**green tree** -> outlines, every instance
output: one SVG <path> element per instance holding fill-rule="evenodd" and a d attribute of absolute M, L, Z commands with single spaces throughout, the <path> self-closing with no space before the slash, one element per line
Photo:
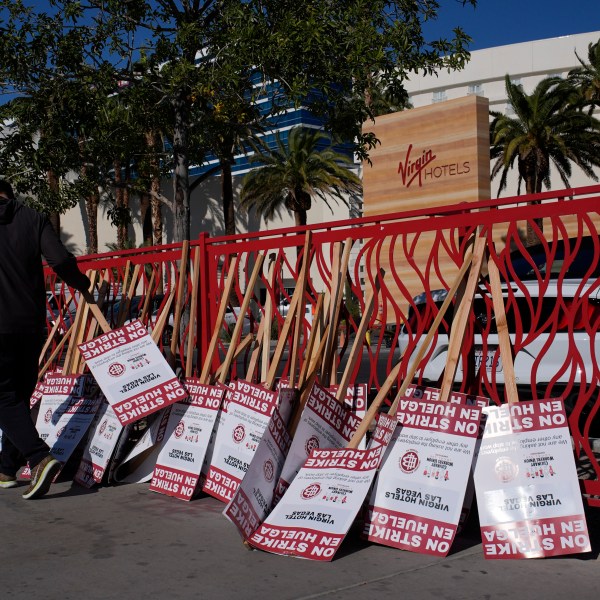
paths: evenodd
<path fill-rule="evenodd" d="M 551 164 L 555 167 L 564 185 L 568 188 L 573 162 L 591 179 L 598 180 L 593 168 L 600 165 L 600 122 L 592 116 L 578 109 L 572 102 L 572 91 L 561 78 L 555 77 L 546 78 L 539 83 L 531 94 L 526 94 L 521 85 L 513 84 L 507 74 L 505 81 L 507 96 L 514 111 L 514 116 L 491 111 L 493 119 L 490 124 L 491 157 L 494 161 L 491 174 L 492 179 L 500 175 L 498 195 L 506 188 L 508 172 L 516 165 L 518 169 L 518 194 L 524 181 L 527 194 L 541 193 L 543 187 L 550 190 L 551 180 Z M 532 226 L 528 224 L 527 243 L 537 243 L 537 237 Z M 536 220 L 537 225 L 541 228 L 542 220 Z"/>
<path fill-rule="evenodd" d="M 313 197 L 318 197 L 329 205 L 327 195 L 332 194 L 346 204 L 344 194 L 359 193 L 362 189 L 360 178 L 348 168 L 352 164 L 348 157 L 333 149 L 328 136 L 321 131 L 299 127 L 290 130 L 287 145 L 278 133 L 275 149 L 256 146 L 256 152 L 251 161 L 263 165 L 245 175 L 240 193 L 241 205 L 247 209 L 252 208 L 266 219 L 271 219 L 283 206 L 294 214 L 297 227 L 306 224 Z"/>
<path fill-rule="evenodd" d="M 52 16 L 26 8 L 21 0 L 0 0 L 0 9 L 22 20 L 20 25 L 5 27 L 0 40 L 0 70 L 4 80 L 27 94 L 23 81 L 34 82 L 40 73 L 80 83 L 85 88 L 102 89 L 104 94 L 117 93 L 125 83 L 128 89 L 153 90 L 154 112 L 170 116 L 168 125 L 173 183 L 174 240 L 190 239 L 190 164 L 202 164 L 209 151 L 217 155 L 225 171 L 231 164 L 230 142 L 235 140 L 241 125 L 256 125 L 250 110 L 243 110 L 268 95 L 272 112 L 283 111 L 291 106 L 306 107 L 325 122 L 325 128 L 337 138 L 353 141 L 361 159 L 377 141 L 361 131 L 362 124 L 376 113 L 369 99 L 374 79 L 395 98 L 402 98 L 404 81 L 411 74 L 463 67 L 468 57 L 468 37 L 457 27 L 451 39 L 430 40 L 424 35 L 422 23 L 437 18 L 441 4 L 436 0 L 308 0 L 301 2 L 286 0 L 65 0 L 49 0 Z M 246 124 L 231 120 L 232 130 L 226 132 L 224 125 L 213 129 L 220 139 L 203 139 L 203 145 L 195 144 L 214 117 L 220 102 L 227 104 L 224 113 L 250 116 Z M 61 73 L 55 66 L 59 64 L 69 65 Z M 475 5 L 475 0 L 461 0 L 463 4 Z M 137 94 L 138 101 L 144 101 L 145 94 Z M 44 43 L 44 35 L 52 42 Z"/>
<path fill-rule="evenodd" d="M 571 70 L 568 74 L 568 82 L 576 90 L 580 93 L 583 104 L 589 106 L 589 112 L 592 113 L 595 107 L 600 106 L 600 41 L 588 44 L 588 61 L 587 63 L 575 52 L 577 58 L 581 66 Z"/>

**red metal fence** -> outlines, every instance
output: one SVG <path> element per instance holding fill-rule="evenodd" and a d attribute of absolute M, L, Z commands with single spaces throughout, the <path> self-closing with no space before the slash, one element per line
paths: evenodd
<path fill-rule="evenodd" d="M 365 300 L 365 290 L 370 290 L 381 267 L 385 270 L 384 284 L 376 294 L 376 309 L 371 324 L 370 344 L 364 348 L 362 363 L 356 366 L 355 381 L 367 383 L 374 394 L 394 365 L 402 360 L 399 382 L 407 371 L 409 362 L 461 264 L 472 233 L 487 237 L 490 259 L 497 263 L 505 285 L 505 303 L 513 348 L 517 381 L 522 399 L 560 397 L 566 400 L 576 451 L 586 472 L 583 486 L 593 504 L 600 504 L 600 466 L 594 451 L 594 438 L 600 438 L 600 421 L 598 400 L 600 337 L 600 186 L 445 207 L 371 217 L 289 229 L 214 238 L 204 234 L 190 244 L 192 257 L 199 253 L 199 280 L 198 327 L 192 331 L 197 370 L 201 369 L 215 321 L 221 293 L 234 255 L 242 255 L 230 304 L 239 306 L 258 253 L 272 254 L 277 266 L 274 285 L 268 280 L 266 262 L 247 314 L 238 316 L 245 319 L 244 333 L 255 331 L 264 311 L 265 298 L 270 295 L 276 306 L 283 307 L 299 271 L 299 257 L 307 228 L 312 231 L 310 290 L 305 299 L 308 305 L 329 286 L 336 243 L 352 242 L 353 250 L 348 273 L 336 369 L 341 370 Z M 159 309 L 172 289 L 176 289 L 180 275 L 181 244 L 170 245 L 80 258 L 81 268 L 101 271 L 111 284 L 106 311 L 114 325 L 124 284 L 137 263 L 142 266 L 131 318 L 148 294 Z M 479 286 L 456 379 L 457 389 L 490 397 L 496 404 L 503 400 L 503 375 L 489 287 L 484 273 Z M 418 370 L 419 383 L 435 383 L 443 373 L 451 317 L 445 319 Z M 67 292 L 48 271 L 49 319 L 62 318 L 61 331 L 68 329 L 72 315 L 66 304 Z M 175 358 L 183 365 L 190 331 L 184 324 Z M 521 236 L 529 223 L 541 241 L 537 246 L 526 246 Z M 234 365 L 231 377 L 244 376 L 245 357 Z M 220 349 L 222 357 L 231 329 L 223 328 Z M 275 313 L 274 336 L 284 316 Z M 189 275 L 186 290 L 188 305 L 191 283 Z M 59 331 L 48 354 L 60 339 Z M 230 312 L 228 322 L 236 318 L 235 312 Z M 151 328 L 155 317 L 146 318 Z M 62 360 L 59 352 L 53 362 Z"/>

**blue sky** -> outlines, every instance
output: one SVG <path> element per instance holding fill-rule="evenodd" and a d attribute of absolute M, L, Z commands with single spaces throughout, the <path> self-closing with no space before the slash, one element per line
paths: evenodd
<path fill-rule="evenodd" d="M 440 0 L 440 17 L 438 21 L 427 26 L 427 31 L 437 37 L 448 37 L 452 27 L 459 26 L 474 40 L 469 49 L 474 50 L 496 46 L 585 32 L 600 31 L 600 0 L 479 0 L 475 9 L 471 6 L 464 6 L 457 0 Z"/>

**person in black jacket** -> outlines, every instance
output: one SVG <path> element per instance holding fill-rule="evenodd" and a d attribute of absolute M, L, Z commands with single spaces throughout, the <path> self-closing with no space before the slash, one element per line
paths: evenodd
<path fill-rule="evenodd" d="M 30 416 L 29 401 L 37 380 L 38 360 L 45 334 L 46 314 L 45 289 L 42 260 L 42 254 L 51 268 L 70 286 L 89 296 L 90 279 L 79 270 L 75 258 L 65 248 L 46 217 L 15 200 L 11 184 L 0 179 L 0 429 L 3 433 L 0 457 L 0 488 L 8 488 L 17 486 L 16 472 L 27 460 L 31 470 L 31 483 L 23 495 L 24 499 L 36 498 L 46 493 L 61 464 L 51 456 L 49 447 L 40 437 Z"/>

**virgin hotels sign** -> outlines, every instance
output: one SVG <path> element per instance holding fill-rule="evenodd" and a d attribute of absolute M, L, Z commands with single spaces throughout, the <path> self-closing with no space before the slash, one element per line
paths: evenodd
<path fill-rule="evenodd" d="M 487 99 L 476 95 L 378 117 L 373 125 L 364 129 L 375 134 L 381 143 L 370 154 L 371 166 L 365 163 L 363 171 L 364 211 L 366 216 L 434 206 L 447 205 L 490 198 L 489 162 L 489 116 Z"/>
<path fill-rule="evenodd" d="M 401 178 L 402 183 L 405 188 L 410 188 L 413 183 L 417 183 L 419 188 L 428 180 L 439 179 L 443 177 L 451 177 L 463 175 L 470 173 L 471 168 L 470 161 L 463 161 L 462 164 L 454 163 L 440 165 L 434 163 L 437 157 L 430 148 L 422 151 L 421 155 L 416 159 L 412 153 L 413 149 L 413 144 L 409 144 L 408 149 L 403 160 L 399 162 L 397 171 Z"/>

